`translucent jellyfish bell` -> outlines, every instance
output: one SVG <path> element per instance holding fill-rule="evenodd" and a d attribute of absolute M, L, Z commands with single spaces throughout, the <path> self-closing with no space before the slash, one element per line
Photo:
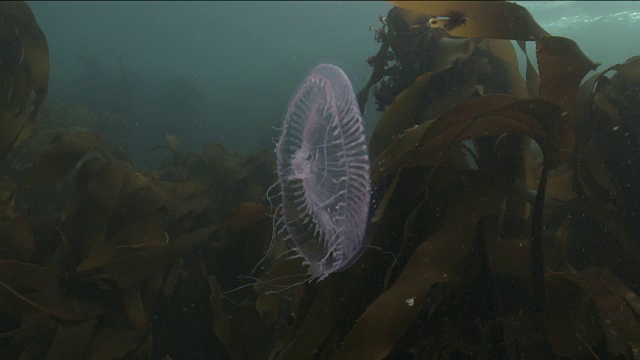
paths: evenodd
<path fill-rule="evenodd" d="M 281 190 L 282 203 L 278 210 L 280 224 L 287 240 L 291 242 L 294 251 L 305 259 L 304 264 L 308 265 L 311 278 L 322 280 L 331 273 L 347 268 L 358 259 L 366 247 L 365 233 L 367 224 L 370 195 L 369 164 L 368 152 L 362 118 L 352 86 L 346 74 L 338 67 L 328 64 L 320 64 L 312 70 L 291 101 L 284 122 L 282 132 L 276 147 L 278 179 Z"/>

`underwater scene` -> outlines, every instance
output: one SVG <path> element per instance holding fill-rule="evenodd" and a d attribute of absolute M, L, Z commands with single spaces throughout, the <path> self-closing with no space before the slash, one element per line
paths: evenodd
<path fill-rule="evenodd" d="M 292 359 L 640 359 L 640 2 L 594 1 L 262 1 L 122 2 L 2 1 L 0 9 L 0 359 Z"/>

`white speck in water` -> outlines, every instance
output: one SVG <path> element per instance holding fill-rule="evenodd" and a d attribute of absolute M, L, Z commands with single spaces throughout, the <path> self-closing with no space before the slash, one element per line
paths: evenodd
<path fill-rule="evenodd" d="M 415 301 L 415 297 L 413 297 L 406 299 L 405 302 L 407 305 L 411 307 L 414 306 Z"/>

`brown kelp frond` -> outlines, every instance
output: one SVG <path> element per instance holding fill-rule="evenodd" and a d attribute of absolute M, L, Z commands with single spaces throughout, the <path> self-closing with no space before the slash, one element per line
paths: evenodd
<path fill-rule="evenodd" d="M 179 136 L 167 135 L 165 143 L 151 148 L 148 165 L 139 170 L 128 158 L 126 149 L 110 146 L 109 136 L 128 127 L 130 120 L 86 105 L 54 103 L 41 108 L 40 128 L 18 148 L 14 146 L 30 132 L 31 120 L 46 95 L 46 42 L 25 2 L 1 4 L 0 45 L 3 51 L 0 75 L 6 84 L 1 102 L 0 165 L 0 358 L 179 358 L 186 353 L 214 358 L 303 359 L 581 358 L 634 359 L 640 355 L 639 245 L 640 217 L 640 125 L 640 56 L 584 78 L 596 66 L 571 39 L 549 36 L 522 6 L 506 2 L 430 2 L 396 2 L 373 35 L 381 48 L 369 61 L 373 75 L 357 96 L 363 108 L 371 92 L 382 113 L 370 140 L 373 211 L 367 232 L 369 247 L 356 264 L 317 283 L 298 284 L 305 268 L 278 237 L 278 202 L 268 193 L 276 179 L 272 151 L 241 155 L 212 143 L 193 153 Z M 513 39 L 525 53 L 522 75 Z M 534 45 L 536 59 L 528 58 L 526 47 Z M 33 91 L 35 111 L 29 111 Z"/>
<path fill-rule="evenodd" d="M 57 218 L 49 216 L 35 222 L 22 212 L 3 219 L 0 227 L 5 249 L 3 257 L 2 300 L 0 312 L 21 318 L 22 326 L 7 331 L 4 336 L 14 339 L 11 346 L 2 350 L 6 356 L 35 351 L 53 356 L 91 356 L 110 359 L 152 352 L 151 323 L 155 313 L 163 311 L 167 322 L 175 315 L 162 304 L 179 300 L 186 282 L 199 279 L 194 285 L 206 284 L 207 276 L 222 276 L 242 263 L 246 272 L 257 261 L 270 233 L 270 208 L 245 201 L 256 194 L 255 186 L 266 188 L 269 184 L 254 185 L 254 179 L 272 179 L 259 173 L 260 166 L 270 170 L 274 164 L 261 157 L 227 159 L 226 178 L 205 178 L 213 170 L 223 170 L 220 157 L 230 157 L 224 149 L 217 153 L 207 152 L 207 161 L 202 154 L 200 161 L 217 167 L 187 173 L 187 180 L 180 182 L 171 182 L 146 176 L 115 157 L 96 135 L 88 132 L 58 133 L 35 162 L 22 183 L 3 182 L 3 204 L 20 192 L 22 206 L 33 206 L 33 198 L 25 197 L 29 192 L 56 185 L 70 176 L 74 181 L 71 192 L 60 200 L 66 202 Z M 210 254 L 198 255 L 203 249 L 215 249 L 222 254 L 241 251 L 238 247 L 243 241 L 256 250 L 246 253 L 247 261 L 239 262 L 225 255 L 210 262 Z M 220 329 L 206 321 L 202 325 L 224 339 Z M 41 337 L 48 337 L 51 341 L 41 342 Z M 232 214 L 227 221 L 224 214 Z"/>
<path fill-rule="evenodd" d="M 431 27 L 446 29 L 451 36 L 464 37 L 473 37 L 499 39 L 524 40 L 524 41 L 537 40 L 549 34 L 540 27 L 527 10 L 518 4 L 504 1 L 496 1 L 480 3 L 468 1 L 391 1 L 395 6 L 433 17 L 429 23 Z"/>
<path fill-rule="evenodd" d="M 49 67 L 49 57 L 48 46 L 45 36 L 36 21 L 28 5 L 20 0 L 13 2 L 5 2 L 0 5 L 0 19 L 2 20 L 0 28 L 0 43 L 3 50 L 2 61 L 0 65 L 0 80 L 3 84 L 0 94 L 0 123 L 3 130 L 0 135 L 0 160 L 4 159 L 13 148 L 29 136 L 34 129 L 37 115 L 47 95 L 48 89 Z M 28 109 L 34 93 L 32 107 Z"/>

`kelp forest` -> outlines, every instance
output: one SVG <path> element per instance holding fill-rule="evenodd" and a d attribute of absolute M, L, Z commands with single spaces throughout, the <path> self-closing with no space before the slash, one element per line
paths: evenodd
<path fill-rule="evenodd" d="M 286 256 L 289 244 L 279 241 L 262 261 L 272 239 L 276 200 L 267 193 L 276 180 L 274 149 L 242 156 L 212 142 L 196 154 L 181 149 L 180 139 L 170 134 L 148 152 L 160 160 L 153 166 L 133 166 L 125 146 L 110 146 L 101 132 L 127 122 L 126 114 L 106 115 L 90 108 L 46 102 L 49 76 L 49 50 L 46 37 L 26 2 L 0 2 L 0 161 L 0 359 L 613 359 L 640 359 L 640 90 L 640 55 L 604 69 L 584 54 L 573 40 L 549 35 L 522 6 L 510 2 L 396 1 L 371 34 L 380 49 L 367 60 L 372 70 L 368 83 L 357 93 L 361 109 L 372 100 L 381 114 L 369 143 L 372 197 L 375 208 L 368 227 L 370 247 L 354 265 L 319 282 L 301 282 L 308 270 L 299 259 Z M 526 59 L 526 73 L 521 75 L 516 52 Z"/>

